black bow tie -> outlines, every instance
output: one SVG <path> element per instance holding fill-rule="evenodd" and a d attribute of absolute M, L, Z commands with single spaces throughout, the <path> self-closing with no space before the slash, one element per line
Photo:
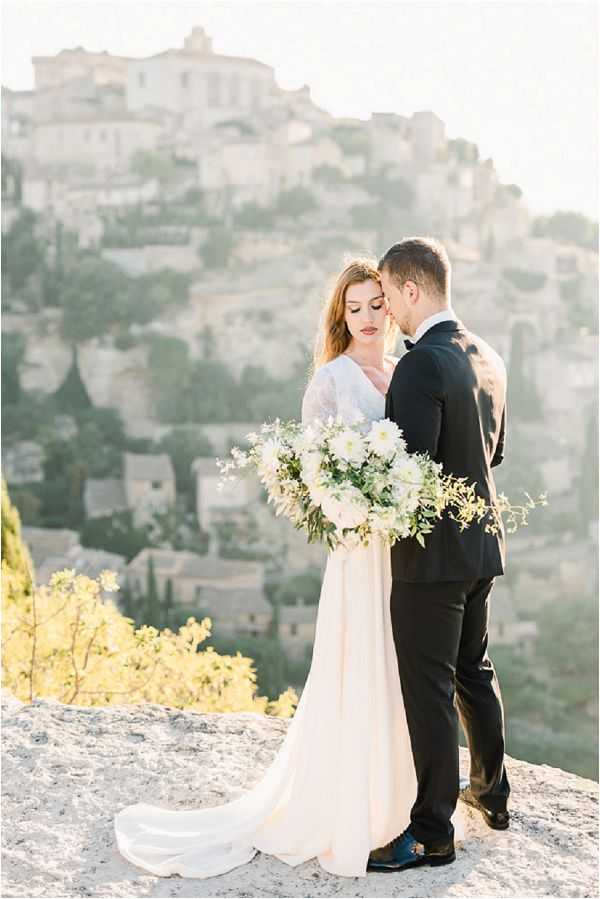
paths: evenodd
<path fill-rule="evenodd" d="M 408 339 L 407 338 L 404 342 L 405 347 L 407 350 L 411 350 L 415 345 L 415 343 Z"/>

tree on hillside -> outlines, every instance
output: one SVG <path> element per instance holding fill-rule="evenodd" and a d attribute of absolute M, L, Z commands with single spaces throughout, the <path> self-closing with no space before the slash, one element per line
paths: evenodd
<path fill-rule="evenodd" d="M 91 255 L 83 256 L 66 275 L 62 296 L 62 302 L 64 313 L 62 328 L 63 337 L 69 342 L 77 343 L 108 333 L 114 325 L 123 319 L 123 299 L 129 288 L 129 278 L 117 265 Z"/>
<path fill-rule="evenodd" d="M 64 380 L 54 394 L 57 405 L 61 412 L 76 414 L 84 410 L 92 407 L 92 402 L 80 374 L 78 363 L 78 350 L 76 344 L 72 348 L 72 361 Z"/>
<path fill-rule="evenodd" d="M 45 250 L 43 242 L 36 236 L 35 229 L 38 222 L 38 217 L 32 210 L 24 208 L 6 233 L 2 235 L 1 248 L 1 258 L 2 280 L 3 289 L 10 288 L 12 292 L 17 292 L 24 288 L 28 280 L 32 275 L 40 270 L 45 258 Z"/>
<path fill-rule="evenodd" d="M 592 220 L 580 213 L 568 211 L 558 211 L 551 216 L 547 217 L 539 217 L 533 220 L 532 231 L 533 236 L 550 237 L 556 240 L 577 245 L 598 252 L 599 230 L 598 222 Z"/>
<path fill-rule="evenodd" d="M 161 619 L 162 615 L 161 610 L 153 556 L 150 553 L 147 568 L 147 576 L 146 597 L 144 615 L 144 623 L 157 628 L 161 628 Z"/>
<path fill-rule="evenodd" d="M 33 587 L 34 576 L 34 566 L 30 555 L 21 535 L 21 523 L 19 514 L 10 499 L 6 482 L 2 476 L 1 483 L 1 547 L 2 567 L 7 566 L 9 570 L 17 573 L 21 578 L 21 587 L 25 595 L 30 594 Z"/>

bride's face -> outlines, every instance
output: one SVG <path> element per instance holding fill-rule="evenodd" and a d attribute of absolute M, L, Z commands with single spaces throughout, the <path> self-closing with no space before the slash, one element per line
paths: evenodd
<path fill-rule="evenodd" d="M 345 321 L 354 341 L 363 345 L 367 345 L 378 342 L 385 337 L 388 308 L 381 285 L 376 281 L 370 279 L 360 283 L 352 284 L 347 288 L 345 298 Z"/>

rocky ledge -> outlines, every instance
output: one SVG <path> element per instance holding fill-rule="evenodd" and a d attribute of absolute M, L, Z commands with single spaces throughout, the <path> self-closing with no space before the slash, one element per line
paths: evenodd
<path fill-rule="evenodd" d="M 487 828 L 478 813 L 470 808 L 467 838 L 452 865 L 391 874 L 370 874 L 365 878 L 340 878 L 322 871 L 316 859 L 294 868 L 259 852 L 249 864 L 211 879 L 157 878 L 127 863 L 116 850 L 113 832 L 114 813 L 124 805 L 144 799 L 178 809 L 222 804 L 252 787 L 272 760 L 286 732 L 288 721 L 254 714 L 196 714 L 154 705 L 87 708 L 43 700 L 27 705 L 3 693 L 3 897 L 105 896 L 110 897 L 251 897 L 392 896 L 415 897 L 452 896 L 493 897 L 597 897 L 598 784 L 555 768 L 508 759 L 512 787 L 510 831 L 498 833 Z M 461 766 L 466 773 L 469 756 L 461 749 Z"/>

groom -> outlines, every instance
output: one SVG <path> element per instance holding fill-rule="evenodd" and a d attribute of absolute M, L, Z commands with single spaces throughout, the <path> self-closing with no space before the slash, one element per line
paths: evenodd
<path fill-rule="evenodd" d="M 495 576 L 504 573 L 504 533 L 486 533 L 484 522 L 475 522 L 461 532 L 458 524 L 445 516 L 427 537 L 424 550 L 413 537 L 400 540 L 391 549 L 392 584 L 391 615 L 400 679 L 419 788 L 408 828 L 386 845 L 370 852 L 367 871 L 395 871 L 424 864 L 441 865 L 455 861 L 452 819 L 459 793 L 458 714 L 466 735 L 471 757 L 470 782 L 462 789 L 460 798 L 479 809 L 490 828 L 508 828 L 507 800 L 510 790 L 504 763 L 504 729 L 502 699 L 494 668 L 487 652 L 489 602 Z M 496 492 L 491 468 L 501 462 L 504 454 L 506 374 L 502 360 L 486 342 L 466 329 L 452 311 L 450 296 L 451 267 L 444 246 L 430 238 L 412 237 L 393 245 L 379 261 L 382 285 L 392 315 L 403 332 L 411 337 L 407 352 L 397 364 L 386 397 L 385 415 L 401 427 L 409 452 L 428 452 L 432 459 L 443 464 L 444 473 L 465 478 L 488 503 L 495 501 Z"/>

